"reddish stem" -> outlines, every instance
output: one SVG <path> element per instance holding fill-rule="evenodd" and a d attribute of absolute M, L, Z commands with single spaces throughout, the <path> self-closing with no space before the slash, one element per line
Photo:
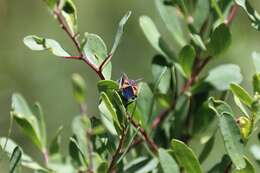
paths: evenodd
<path fill-rule="evenodd" d="M 231 8 L 231 10 L 228 17 L 227 18 L 225 22 L 226 25 L 229 26 L 230 26 L 232 22 L 236 16 L 237 12 L 238 12 L 239 6 L 236 4 L 234 4 Z"/>
<path fill-rule="evenodd" d="M 128 118 L 132 125 L 137 129 L 139 129 L 139 131 L 142 135 L 144 138 L 144 139 L 150 147 L 152 152 L 155 154 L 157 154 L 158 147 L 157 146 L 153 140 L 149 138 L 149 137 L 144 129 L 145 128 L 140 127 L 142 126 L 136 122 L 131 118 L 130 117 Z"/>
<path fill-rule="evenodd" d="M 120 139 L 119 144 L 115 153 L 112 158 L 109 168 L 107 172 L 109 173 L 112 172 L 113 168 L 114 169 L 116 162 L 117 159 L 119 155 L 121 150 L 122 150 L 126 134 L 126 130 L 124 128 L 121 133 L 121 135 Z"/>

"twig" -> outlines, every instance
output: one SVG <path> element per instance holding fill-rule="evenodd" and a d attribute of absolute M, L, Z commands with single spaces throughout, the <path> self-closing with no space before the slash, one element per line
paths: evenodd
<path fill-rule="evenodd" d="M 151 139 L 150 138 L 144 129 L 145 128 L 140 127 L 142 126 L 136 122 L 130 117 L 128 117 L 128 119 L 131 123 L 136 129 L 139 129 L 139 131 L 142 135 L 147 144 L 150 146 L 151 150 L 154 154 L 157 154 L 158 147 L 157 146 L 153 140 Z"/>
<path fill-rule="evenodd" d="M 225 21 L 225 24 L 228 26 L 230 26 L 232 22 L 236 16 L 237 12 L 238 12 L 239 6 L 236 4 L 234 4 L 231 8 L 231 10 L 229 14 L 229 15 Z"/>
<path fill-rule="evenodd" d="M 107 173 L 111 173 L 115 166 L 116 161 L 119 155 L 121 150 L 122 150 L 126 134 L 126 131 L 124 127 L 121 132 L 121 134 L 119 144 L 115 153 L 114 154 L 110 163 L 110 165 L 108 169 Z"/>
<path fill-rule="evenodd" d="M 49 162 L 49 156 L 48 151 L 45 147 L 42 151 L 43 156 L 45 165 L 47 166 Z"/>
<path fill-rule="evenodd" d="M 81 49 L 81 45 L 78 39 L 78 34 L 75 34 L 71 31 L 66 22 L 64 19 L 63 15 L 62 15 L 60 7 L 59 8 L 60 0 L 59 2 L 58 0 L 56 10 L 55 8 L 54 13 L 56 16 L 58 21 L 61 26 L 61 27 L 70 38 L 74 44 L 79 54 L 79 56 L 66 57 L 64 58 L 78 59 L 84 61 L 91 69 L 95 71 L 98 76 L 99 76 L 101 80 L 104 80 L 105 78 L 103 74 L 102 75 L 102 70 L 100 70 L 86 58 L 84 54 Z"/>

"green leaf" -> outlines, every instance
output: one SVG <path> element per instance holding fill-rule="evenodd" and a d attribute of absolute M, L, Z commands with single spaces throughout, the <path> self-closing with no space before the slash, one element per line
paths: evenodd
<path fill-rule="evenodd" d="M 52 39 L 44 38 L 33 35 L 29 35 L 31 36 L 26 36 L 23 41 L 26 46 L 30 49 L 36 51 L 48 50 L 54 54 L 55 55 L 61 57 L 68 57 L 70 56 L 61 46 L 58 42 Z"/>
<path fill-rule="evenodd" d="M 87 160 L 78 143 L 76 139 L 74 138 L 76 137 L 72 137 L 70 138 L 69 147 L 69 153 L 75 166 L 77 167 L 82 166 L 87 166 Z"/>
<path fill-rule="evenodd" d="M 149 42 L 153 48 L 163 55 L 165 55 L 161 48 L 159 47 L 159 43 L 161 36 L 156 26 L 151 18 L 147 16 L 141 16 L 139 19 L 139 23 L 141 28 Z"/>
<path fill-rule="evenodd" d="M 98 108 L 99 106 L 99 108 L 101 119 L 102 122 L 109 132 L 113 135 L 117 135 L 117 132 L 115 128 L 114 123 L 113 116 L 110 111 L 106 105 L 105 101 L 102 100 L 99 105 Z"/>
<path fill-rule="evenodd" d="M 10 173 L 15 173 L 19 168 L 19 167 L 21 160 L 22 156 L 22 152 L 20 148 L 21 147 L 16 146 L 18 147 L 14 147 L 16 148 L 14 149 L 10 159 L 10 167 L 9 169 Z"/>
<path fill-rule="evenodd" d="M 207 142 L 204 147 L 199 156 L 199 159 L 200 163 L 203 163 L 206 159 L 212 150 L 214 145 L 215 140 L 215 136 L 213 135 Z"/>
<path fill-rule="evenodd" d="M 88 115 L 80 115 L 75 117 L 72 122 L 72 131 L 75 135 L 77 140 L 78 145 L 80 149 L 86 158 L 88 155 L 88 143 L 90 142 L 87 137 L 87 132 L 88 134 L 90 127 L 91 129 L 91 124 L 90 119 L 86 116 Z"/>
<path fill-rule="evenodd" d="M 153 96 L 153 94 L 150 88 L 147 83 L 141 82 L 139 85 L 139 90 L 137 106 L 139 108 L 141 115 L 142 116 L 140 120 L 142 125 L 146 125 L 147 124 L 149 119 L 152 115 L 148 115 L 153 112 L 150 112 L 152 104 Z"/>
<path fill-rule="evenodd" d="M 253 85 L 254 93 L 257 93 L 255 92 L 260 93 L 260 73 L 256 74 L 254 74 L 253 77 Z"/>
<path fill-rule="evenodd" d="M 180 50 L 179 58 L 179 62 L 182 67 L 184 71 L 187 76 L 188 77 L 192 76 L 191 75 L 192 70 L 194 61 L 196 56 L 196 52 L 194 48 L 192 46 L 188 45 L 184 47 L 183 47 L 181 51 Z"/>
<path fill-rule="evenodd" d="M 40 132 L 39 124 L 36 118 L 32 113 L 29 107 L 26 102 L 20 94 L 13 94 L 12 99 L 12 109 L 11 116 L 13 116 L 15 121 L 17 122 L 23 131 L 33 142 L 38 148 L 42 150 L 44 146 L 44 142 Z"/>
<path fill-rule="evenodd" d="M 103 61 L 108 57 L 108 53 L 106 45 L 102 39 L 102 38 L 95 34 L 89 33 L 85 33 L 85 37 L 86 41 L 83 47 L 83 50 L 85 55 L 84 59 L 85 58 L 89 61 L 97 68 L 99 68 Z M 102 71 L 103 76 L 104 74 L 105 79 L 109 79 L 111 78 L 111 74 L 112 68 L 111 62 L 107 63 Z"/>
<path fill-rule="evenodd" d="M 155 158 L 151 160 L 145 165 L 134 173 L 148 173 L 154 170 L 154 168 L 155 170 L 159 162 L 157 158 Z"/>
<path fill-rule="evenodd" d="M 61 125 L 56 132 L 56 133 L 53 139 L 51 140 L 49 148 L 49 153 L 50 155 L 54 155 L 58 153 L 59 153 L 61 144 L 61 133 L 63 128 Z"/>
<path fill-rule="evenodd" d="M 168 6 L 164 5 L 164 0 L 155 0 L 155 3 L 158 10 L 168 30 L 169 30 L 173 37 L 181 47 L 182 46 L 186 45 L 187 42 L 184 36 L 182 25 L 180 22 L 179 18 L 177 15 L 177 9 L 172 6 Z"/>
<path fill-rule="evenodd" d="M 209 1 L 202 0 L 198 0 L 195 7 L 195 13 L 193 14 L 194 18 L 194 23 L 193 23 L 195 27 L 197 30 L 198 31 L 199 31 L 207 17 L 208 17 L 210 10 L 210 6 Z"/>
<path fill-rule="evenodd" d="M 253 165 L 248 158 L 245 157 L 246 163 L 246 167 L 240 170 L 235 170 L 231 173 L 255 173 L 255 169 Z"/>
<path fill-rule="evenodd" d="M 252 54 L 252 58 L 255 68 L 256 72 L 259 73 L 260 73 L 260 53 L 256 52 L 253 52 Z"/>
<path fill-rule="evenodd" d="M 171 142 L 171 148 L 173 152 L 173 154 L 181 167 L 183 167 L 187 172 L 192 173 L 202 173 L 201 167 L 198 160 L 196 156 L 192 150 L 191 148 L 190 148 L 181 141 L 174 139 Z"/>
<path fill-rule="evenodd" d="M 200 48 L 201 50 L 206 51 L 207 49 L 201 37 L 199 36 L 201 35 L 195 34 L 190 34 L 191 39 L 194 43 L 194 44 Z"/>
<path fill-rule="evenodd" d="M 228 114 L 232 116 L 234 116 L 234 114 L 232 108 L 225 102 L 221 100 L 216 100 L 212 97 L 210 97 L 208 101 L 209 108 L 210 108 L 219 116 L 220 116 L 224 113 Z"/>
<path fill-rule="evenodd" d="M 132 160 L 125 164 L 124 168 L 124 172 L 129 173 L 135 172 L 137 170 L 141 167 L 147 162 L 148 158 L 143 156 L 136 158 L 133 159 L 135 160 Z"/>
<path fill-rule="evenodd" d="M 226 150 L 232 161 L 237 169 L 240 170 L 246 167 L 246 163 L 243 157 L 244 157 L 244 146 L 242 140 L 243 142 L 240 132 L 240 130 L 235 121 L 233 117 L 228 114 L 224 112 L 219 118 L 219 125 L 221 133 L 223 137 Z"/>
<path fill-rule="evenodd" d="M 179 168 L 176 162 L 170 154 L 165 150 L 161 148 L 159 150 L 159 160 L 164 173 L 170 173 L 174 172 L 175 173 L 179 173 Z"/>
<path fill-rule="evenodd" d="M 251 24 L 253 28 L 254 28 L 259 31 L 260 31 L 260 17 L 259 13 L 255 10 L 254 10 L 252 6 L 249 2 L 248 0 L 235 0 L 236 3 L 244 9 L 248 16 L 251 21 L 252 24 Z"/>
<path fill-rule="evenodd" d="M 124 28 L 124 26 L 128 20 L 131 15 L 131 11 L 128 11 L 124 16 L 119 23 L 118 29 L 117 32 L 113 46 L 110 53 L 112 55 L 114 54 L 120 42 L 121 38 L 123 34 Z"/>
<path fill-rule="evenodd" d="M 22 152 L 21 165 L 24 167 L 34 170 L 42 171 L 42 173 L 46 173 L 50 172 L 48 170 L 44 168 L 36 162 L 32 160 L 32 158 L 24 153 L 25 152 Z M 14 150 L 18 145 L 13 141 L 11 139 L 3 138 L 5 137 L 0 137 L 0 148 L 2 148 L 10 159 L 11 157 L 11 156 Z M 5 148 L 4 148 L 6 141 L 7 139 L 7 144 Z"/>
<path fill-rule="evenodd" d="M 250 108 L 253 102 L 253 99 L 250 95 L 245 89 L 238 85 L 234 83 L 233 82 L 230 86 L 230 88 L 233 94 L 237 96 L 242 102 Z"/>
<path fill-rule="evenodd" d="M 82 104 L 86 102 L 86 85 L 85 81 L 81 75 L 74 73 L 72 76 L 72 80 L 73 92 L 75 100 L 79 103 Z"/>
<path fill-rule="evenodd" d="M 110 115 L 111 115 L 113 120 L 117 125 L 118 127 L 122 127 L 121 126 L 118 119 L 116 110 L 110 100 L 106 93 L 102 92 L 100 98 L 101 96 L 102 102 L 103 100 L 107 108 L 107 111 L 108 109 Z"/>
<path fill-rule="evenodd" d="M 224 155 L 219 163 L 218 163 L 207 172 L 210 173 L 221 173 L 225 172 L 227 167 L 228 167 L 231 162 L 231 161 L 228 155 Z"/>
<path fill-rule="evenodd" d="M 190 97 L 186 95 L 181 95 L 177 100 L 174 112 L 175 117 L 173 127 L 173 135 L 175 138 L 179 138 L 183 127 L 183 125 L 187 117 L 190 106 Z"/>
<path fill-rule="evenodd" d="M 168 68 L 169 64 L 164 56 L 158 55 L 154 57 L 152 61 L 152 72 L 156 89 L 158 88 L 159 92 L 165 94 L 167 93 L 170 88 L 171 80 L 171 69 L 169 66 Z"/>
<path fill-rule="evenodd" d="M 243 78 L 241 74 L 240 67 L 236 65 L 232 64 L 224 64 L 226 65 L 221 65 L 210 70 L 209 74 L 206 78 L 205 81 L 209 83 L 218 90 L 222 91 L 225 90 L 229 89 L 229 85 L 232 83 L 236 83 L 237 84 L 241 83 Z"/>
<path fill-rule="evenodd" d="M 98 89 L 100 93 L 103 92 L 105 92 L 107 94 L 111 93 L 113 90 L 118 90 L 119 88 L 119 84 L 117 82 L 110 80 L 102 80 L 97 83 Z"/>
<path fill-rule="evenodd" d="M 37 117 L 39 124 L 39 129 L 42 142 L 42 143 L 44 146 L 45 148 L 47 144 L 47 142 L 46 127 L 44 115 L 43 110 L 39 102 L 37 102 L 35 103 L 36 115 L 39 117 Z"/>
<path fill-rule="evenodd" d="M 210 55 L 215 56 L 216 56 L 222 53 L 230 46 L 231 42 L 231 34 L 228 27 L 224 24 L 221 24 L 214 30 L 210 37 L 210 41 L 208 45 L 207 45 Z"/>
<path fill-rule="evenodd" d="M 69 26 L 70 30 L 73 34 L 77 33 L 77 11 L 76 7 L 74 3 L 74 0 L 64 0 L 61 8 L 62 12 L 61 10 L 63 16 L 66 21 L 67 25 Z"/>

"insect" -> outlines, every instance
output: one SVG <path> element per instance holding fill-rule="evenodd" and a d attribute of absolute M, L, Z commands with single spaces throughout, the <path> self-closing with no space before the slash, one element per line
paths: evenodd
<path fill-rule="evenodd" d="M 137 82 L 138 81 L 129 79 L 127 75 L 125 74 L 124 73 L 120 79 L 119 78 L 119 83 L 120 87 L 119 88 L 123 97 L 127 102 L 135 100 L 137 98 L 137 94 L 138 90 Z"/>

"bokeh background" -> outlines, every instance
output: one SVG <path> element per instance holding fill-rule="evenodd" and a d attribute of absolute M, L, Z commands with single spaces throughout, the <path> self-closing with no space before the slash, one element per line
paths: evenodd
<path fill-rule="evenodd" d="M 88 113 L 92 115 L 97 115 L 97 91 L 96 86 L 97 78 L 93 72 L 82 62 L 70 60 L 66 60 L 55 57 L 48 52 L 34 52 L 27 49 L 23 44 L 22 40 L 27 35 L 35 34 L 41 36 L 55 39 L 61 43 L 64 48 L 73 53 L 74 49 L 66 34 L 62 31 L 57 23 L 50 14 L 45 5 L 41 0 L 0 0 L 0 136 L 6 136 L 9 124 L 9 115 L 12 93 L 17 92 L 22 93 L 31 105 L 34 101 L 38 101 L 42 104 L 45 113 L 48 133 L 50 139 L 54 134 L 56 129 L 62 124 L 64 128 L 63 135 L 63 149 L 66 154 L 66 145 L 71 134 L 70 125 L 72 118 L 79 113 L 79 109 L 72 96 L 71 75 L 76 72 L 81 74 L 86 79 L 88 88 Z M 138 23 L 138 18 L 142 15 L 148 15 L 153 18 L 161 31 L 166 30 L 155 8 L 153 0 L 75 0 L 78 8 L 79 29 L 82 34 L 85 32 L 95 33 L 101 36 L 110 48 L 112 44 L 119 20 L 130 9 L 133 13 L 127 24 L 122 41 L 113 59 L 113 78 L 117 80 L 124 71 L 132 78 L 143 78 L 145 82 L 151 80 L 151 60 L 155 52 L 148 43 L 141 30 Z M 250 22 L 241 9 L 231 28 L 233 35 L 233 43 L 229 50 L 210 64 L 211 67 L 221 63 L 234 63 L 240 65 L 244 78 L 243 84 L 247 89 L 251 89 L 251 76 L 254 71 L 253 65 L 251 61 L 251 53 L 254 51 L 260 51 L 260 33 L 250 27 Z M 21 134 L 18 127 L 14 126 L 11 137 L 17 142 L 21 144 L 26 152 L 40 160 L 39 154 L 26 137 Z M 209 168 L 220 159 L 220 150 L 224 150 L 222 142 L 217 140 L 218 150 L 212 152 L 210 158 L 202 167 Z M 251 4 L 260 12 L 260 0 L 251 0 Z M 197 153 L 200 149 L 200 146 L 195 140 L 192 146 Z M 256 141 L 250 141 L 249 145 L 254 142 L 260 144 Z"/>

